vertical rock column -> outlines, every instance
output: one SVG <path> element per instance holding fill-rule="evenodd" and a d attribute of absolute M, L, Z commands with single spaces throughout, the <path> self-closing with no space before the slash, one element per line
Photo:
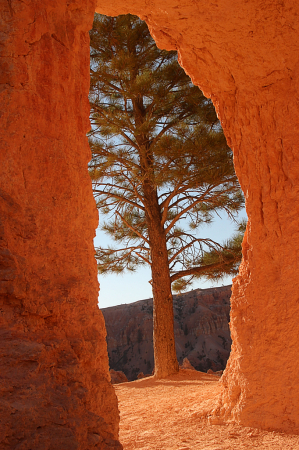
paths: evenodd
<path fill-rule="evenodd" d="M 97 224 L 97 215 L 87 169 L 90 153 L 86 137 L 89 126 L 88 90 L 89 86 L 89 40 L 88 31 L 92 24 L 94 10 L 93 0 L 77 1 L 41 2 L 34 0 L 24 2 L 0 0 L 2 50 L 0 76 L 1 141 L 0 162 L 0 297 L 1 301 L 0 372 L 0 445 L 1 449 L 102 449 L 122 448 L 117 440 L 118 430 L 118 413 L 116 396 L 109 382 L 108 364 L 103 317 L 97 307 L 98 288 L 93 245 L 94 230 Z"/>
<path fill-rule="evenodd" d="M 299 285 L 299 162 L 299 131 L 298 92 L 296 88 L 298 72 L 257 90 L 253 99 L 248 93 L 239 93 L 233 115 L 227 109 L 223 114 L 225 124 L 237 143 L 234 147 L 235 166 L 245 194 L 249 221 L 243 245 L 243 260 L 238 277 L 234 281 L 231 302 L 231 331 L 233 342 L 231 355 L 225 372 L 222 378 L 224 389 L 221 400 L 221 407 L 214 412 L 223 418 L 255 427 L 279 430 L 291 433 L 299 433 L 299 393 L 296 385 L 299 371 L 298 349 Z"/>

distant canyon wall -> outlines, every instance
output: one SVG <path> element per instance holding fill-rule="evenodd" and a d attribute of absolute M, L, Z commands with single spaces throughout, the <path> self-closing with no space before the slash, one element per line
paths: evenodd
<path fill-rule="evenodd" d="M 198 370 L 206 372 L 211 367 L 213 371 L 224 369 L 230 352 L 231 342 L 229 327 L 229 321 L 231 286 L 206 289 L 196 289 L 183 294 L 174 296 L 174 327 L 177 356 L 180 364 L 186 356 L 193 366 Z M 132 303 L 101 309 L 105 319 L 107 334 L 107 340 L 110 368 L 119 371 L 123 371 L 129 380 L 137 379 L 138 373 L 151 374 L 154 367 L 153 344 L 153 303 L 152 298 Z"/>

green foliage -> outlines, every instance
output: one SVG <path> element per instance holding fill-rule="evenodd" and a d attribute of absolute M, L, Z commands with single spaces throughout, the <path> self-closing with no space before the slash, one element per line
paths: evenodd
<path fill-rule="evenodd" d="M 234 170 L 231 151 L 228 147 L 211 101 L 205 98 L 199 88 L 194 86 L 177 61 L 177 53 L 158 49 L 150 35 L 146 24 L 136 17 L 129 15 L 114 18 L 96 15 L 91 36 L 91 80 L 90 97 L 92 130 L 89 135 L 92 154 L 90 170 L 97 207 L 108 219 L 101 227 L 117 244 L 115 248 L 97 249 L 96 256 L 100 273 L 134 271 L 139 264 L 152 264 L 151 251 L 153 244 L 149 236 L 149 228 L 153 222 L 153 211 L 149 199 L 156 199 L 159 214 L 155 219 L 164 234 L 168 253 L 169 267 L 173 289 L 185 290 L 195 277 L 203 276 L 216 279 L 223 274 L 235 273 L 241 258 L 241 235 L 234 236 L 226 243 L 222 245 L 207 238 L 196 237 L 201 225 L 211 223 L 214 215 L 225 211 L 232 220 L 243 206 L 243 197 Z"/>
<path fill-rule="evenodd" d="M 239 264 L 242 257 L 242 244 L 247 221 L 243 221 L 239 223 L 235 234 L 229 239 L 219 248 L 213 248 L 209 251 L 204 252 L 198 263 L 202 269 L 206 271 L 198 276 L 204 276 L 208 279 L 215 281 L 216 280 L 220 280 L 227 275 L 236 275 L 238 272 Z"/>

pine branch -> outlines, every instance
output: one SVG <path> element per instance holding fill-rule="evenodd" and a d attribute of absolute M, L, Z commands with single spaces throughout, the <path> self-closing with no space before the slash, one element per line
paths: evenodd
<path fill-rule="evenodd" d="M 120 125 L 118 125 L 119 129 L 118 130 L 119 135 L 120 135 L 133 147 L 137 150 L 138 150 L 138 145 L 136 145 L 132 139 L 121 129 Z M 102 109 L 98 107 L 94 107 L 97 111 L 105 120 L 108 123 L 112 125 L 115 125 L 115 122 L 114 122 L 108 118 L 108 116 L 104 114 Z"/>
<path fill-rule="evenodd" d="M 193 246 L 194 246 L 195 243 L 203 243 L 214 249 L 219 248 L 223 251 L 223 247 L 221 245 L 214 241 L 210 239 L 194 238 L 194 239 L 184 246 L 179 249 L 169 260 L 169 263 L 173 262 L 178 256 L 179 255 L 189 248 Z M 191 237 L 191 235 L 186 235 L 189 237 Z"/>
<path fill-rule="evenodd" d="M 129 199 L 118 194 L 112 192 L 108 192 L 100 190 L 95 190 L 93 191 L 97 194 L 104 195 L 108 197 L 113 197 L 123 201 L 131 205 L 140 210 L 145 211 L 145 208 L 138 204 L 134 202 L 129 200 Z"/>
<path fill-rule="evenodd" d="M 224 262 L 217 262 L 219 263 L 215 263 L 204 266 L 196 267 L 179 271 L 170 276 L 171 283 L 179 279 L 190 275 L 203 276 L 207 274 L 210 274 L 212 270 L 219 269 L 223 268 L 224 267 L 226 263 Z M 233 261 L 238 262 L 237 258 Z"/>
<path fill-rule="evenodd" d="M 137 230 L 128 223 L 121 214 L 117 211 L 116 212 L 116 213 L 126 225 L 129 228 L 135 233 L 144 241 L 149 245 L 150 244 L 149 240 L 144 237 L 144 236 L 140 234 L 138 230 Z"/>
<path fill-rule="evenodd" d="M 185 208 L 176 215 L 176 216 L 170 223 L 167 227 L 165 231 L 166 234 L 170 231 L 179 219 L 183 217 L 182 216 L 196 206 L 197 204 L 202 203 L 203 199 L 203 196 L 199 196 L 201 197 L 199 198 L 192 203 L 192 204 Z"/>

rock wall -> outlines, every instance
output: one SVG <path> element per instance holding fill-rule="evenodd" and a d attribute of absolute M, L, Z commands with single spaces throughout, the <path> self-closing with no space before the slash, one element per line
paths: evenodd
<path fill-rule="evenodd" d="M 229 144 L 233 148 L 236 171 L 246 197 L 246 206 L 249 222 L 243 246 L 244 256 L 239 276 L 234 280 L 231 304 L 231 331 L 233 342 L 231 355 L 223 380 L 222 396 L 214 413 L 219 419 L 232 420 L 246 425 L 299 433 L 299 393 L 296 386 L 299 372 L 299 361 L 296 348 L 299 332 L 299 279 L 298 275 L 299 223 L 298 215 L 299 207 L 299 115 L 298 111 L 299 65 L 299 43 L 298 32 L 299 4 L 297 0 L 253 0 L 249 2 L 236 0 L 194 1 L 164 0 L 127 0 L 112 0 L 105 4 L 98 0 L 97 12 L 113 15 L 131 12 L 146 20 L 159 47 L 178 50 L 180 62 L 192 79 L 215 104 Z"/>
<path fill-rule="evenodd" d="M 92 25 L 94 6 L 92 1 L 13 1 L 0 0 L 1 33 L 0 104 L 1 113 L 0 188 L 0 295 L 1 305 L 0 352 L 1 358 L 0 449 L 45 450 L 79 450 L 122 448 L 117 442 L 118 428 L 118 413 L 116 396 L 110 383 L 103 317 L 97 307 L 98 287 L 93 245 L 97 216 L 87 169 L 90 152 L 86 137 L 89 126 L 89 41 L 88 30 Z"/>
<path fill-rule="evenodd" d="M 211 368 L 215 371 L 224 369 L 230 352 L 231 342 L 228 322 L 230 309 L 231 286 L 207 289 L 196 289 L 174 297 L 174 327 L 177 359 L 181 365 L 186 356 L 196 370 L 205 371 Z M 107 343 L 110 368 L 115 370 L 124 372 L 129 380 L 137 379 L 137 375 L 141 372 L 145 374 L 151 374 L 154 367 L 153 342 L 153 309 L 152 298 L 132 303 L 102 309 L 107 329 Z"/>
<path fill-rule="evenodd" d="M 89 155 L 85 134 L 88 128 L 88 30 L 92 23 L 94 5 L 92 0 L 52 0 L 48 2 L 0 0 L 1 36 L 0 104 L 2 121 L 0 162 L 1 210 L 0 238 L 1 252 L 1 428 L 0 440 L 2 449 L 83 449 L 116 447 L 118 413 L 114 392 L 109 383 L 108 366 L 103 319 L 96 306 L 97 286 L 92 244 L 96 215 L 86 168 Z M 213 416 L 254 426 L 299 433 L 297 378 L 299 371 L 297 352 L 299 297 L 298 256 L 299 241 L 298 224 L 299 155 L 298 100 L 299 75 L 298 26 L 299 5 L 297 0 L 246 1 L 228 0 L 201 1 L 155 0 L 111 0 L 105 4 L 99 0 L 97 10 L 110 15 L 130 12 L 146 19 L 158 44 L 163 48 L 178 48 L 180 61 L 192 78 L 214 102 L 230 145 L 234 150 L 236 170 L 244 191 L 249 222 L 244 245 L 244 257 L 240 273 L 234 282 L 231 314 L 232 352 L 223 380 L 223 392 Z"/>

